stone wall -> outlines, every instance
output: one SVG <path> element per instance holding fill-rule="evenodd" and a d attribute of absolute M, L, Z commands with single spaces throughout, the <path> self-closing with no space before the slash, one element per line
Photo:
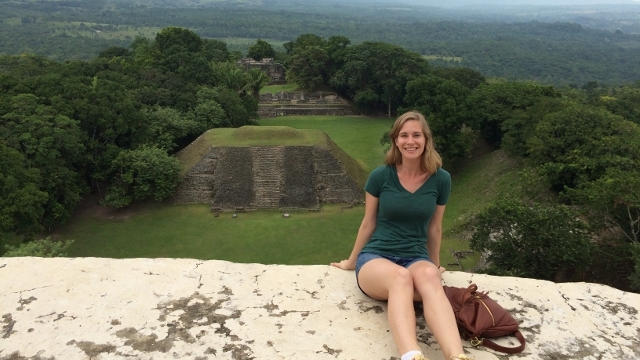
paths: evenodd
<path fill-rule="evenodd" d="M 212 147 L 188 172 L 179 186 L 173 199 L 173 203 L 212 203 L 212 211 L 228 211 L 264 209 L 301 210 L 318 210 L 321 203 L 338 203 L 355 204 L 363 201 L 364 193 L 358 184 L 346 174 L 345 169 L 326 147 L 318 146 L 299 146 L 283 147 L 272 146 L 268 147 Z"/>
<path fill-rule="evenodd" d="M 319 209 L 319 199 L 316 191 L 315 170 L 314 148 L 309 146 L 290 146 L 285 148 L 284 156 L 285 158 L 283 173 L 285 186 L 281 195 L 279 204 L 281 208 L 296 208 Z"/>
<path fill-rule="evenodd" d="M 199 360 L 273 360 L 296 359 L 314 360 L 369 359 L 399 360 L 399 355 L 389 331 L 386 303 L 369 298 L 358 290 L 353 271 L 344 271 L 327 265 L 293 266 L 231 263 L 227 261 L 186 259 L 22 258 L 0 258 L 0 360 L 152 360 L 178 359 Z M 572 359 L 603 360 L 636 359 L 640 357 L 640 294 L 628 293 L 603 285 L 583 283 L 560 283 L 521 278 L 492 276 L 450 271 L 443 273 L 444 284 L 462 288 L 473 282 L 513 314 L 528 344 L 522 354 L 506 355 L 462 341 L 465 351 L 477 360 L 568 360 Z M 442 352 L 418 310 L 416 316 L 418 345 L 429 360 L 443 360 Z M 513 346 L 514 338 L 506 337 L 497 340 L 502 345 Z"/>
<path fill-rule="evenodd" d="M 237 61 L 237 65 L 243 68 L 244 71 L 246 71 L 253 68 L 257 68 L 266 73 L 270 78 L 270 84 L 286 84 L 286 72 L 284 68 L 280 63 L 276 63 L 273 58 L 265 58 L 260 61 L 256 61 L 251 58 L 244 58 Z"/>
<path fill-rule="evenodd" d="M 279 92 L 275 94 L 266 93 L 260 95 L 260 101 L 258 115 L 262 118 L 270 118 L 278 116 L 311 116 L 315 115 L 320 116 L 345 116 L 357 114 L 354 109 L 346 100 L 340 98 L 335 92 Z"/>
<path fill-rule="evenodd" d="M 221 209 L 232 210 L 250 208 L 254 199 L 253 182 L 253 164 L 252 155 L 248 147 L 218 147 L 219 156 L 218 165 L 215 170 L 214 175 L 213 197 L 212 202 L 212 209 Z"/>
<path fill-rule="evenodd" d="M 274 94 L 268 93 L 261 94 L 259 100 L 262 103 L 286 103 L 305 104 L 303 103 L 312 104 L 348 104 L 348 102 L 341 98 L 334 92 L 323 92 L 320 91 L 316 92 L 278 92 Z"/>

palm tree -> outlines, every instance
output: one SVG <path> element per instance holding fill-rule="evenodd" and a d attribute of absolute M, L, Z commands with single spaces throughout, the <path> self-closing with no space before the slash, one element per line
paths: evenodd
<path fill-rule="evenodd" d="M 263 71 L 257 68 L 251 68 L 246 73 L 246 89 L 250 91 L 253 97 L 259 100 L 259 94 L 260 90 L 270 82 L 270 77 Z"/>
<path fill-rule="evenodd" d="M 240 67 L 238 67 L 235 63 L 229 62 L 221 62 L 223 63 L 212 64 L 214 72 L 218 74 L 218 77 L 222 84 L 224 86 L 239 93 L 243 92 L 247 87 L 247 77 Z"/>

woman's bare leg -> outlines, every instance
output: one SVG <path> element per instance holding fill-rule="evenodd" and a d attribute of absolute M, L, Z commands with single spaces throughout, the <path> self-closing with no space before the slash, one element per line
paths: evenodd
<path fill-rule="evenodd" d="M 388 319 L 391 331 L 400 354 L 404 354 L 413 350 L 420 350 L 417 342 L 416 329 L 416 318 L 413 304 L 414 296 L 414 284 L 411 273 L 405 268 L 397 265 L 386 259 L 376 258 L 364 264 L 358 275 L 358 281 L 360 286 L 365 293 L 375 299 L 388 301 Z"/>
<path fill-rule="evenodd" d="M 408 267 L 413 279 L 413 283 L 423 302 L 424 314 L 426 322 L 441 348 L 446 360 L 464 353 L 464 352 L 453 311 L 442 286 L 440 271 L 435 265 L 427 261 L 418 261 Z"/>

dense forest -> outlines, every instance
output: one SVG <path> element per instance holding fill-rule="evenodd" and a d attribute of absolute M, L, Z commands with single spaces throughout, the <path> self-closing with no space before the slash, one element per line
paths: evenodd
<path fill-rule="evenodd" d="M 487 79 L 482 73 L 466 67 L 436 67 L 418 53 L 382 41 L 352 44 L 347 36 L 335 35 L 328 38 L 305 33 L 283 44 L 281 52 L 260 39 L 248 48 L 254 58 L 275 55 L 289 70 L 286 78 L 306 90 L 330 86 L 354 104 L 362 113 L 393 115 L 408 109 L 417 109 L 428 117 L 438 149 L 448 163 L 467 158 L 477 138 L 523 161 L 529 196 L 498 202 L 476 217 L 471 245 L 477 251 L 490 252 L 488 273 L 532 277 L 557 281 L 582 280 L 606 283 L 625 289 L 640 290 L 640 83 L 636 82 L 608 88 L 592 80 L 579 88 L 561 88 L 529 82 Z M 103 205 L 118 208 L 149 199 L 162 200 L 173 194 L 181 170 L 173 154 L 205 131 L 217 127 L 240 127 L 256 119 L 258 91 L 269 81 L 265 74 L 255 69 L 245 72 L 235 65 L 235 55 L 224 42 L 202 37 L 187 28 L 170 27 L 160 30 L 153 39 L 138 37 L 127 47 L 109 46 L 92 59 L 58 61 L 35 55 L 0 56 L 0 242 L 16 244 L 65 225 L 81 198 L 91 193 L 100 194 Z"/>
<path fill-rule="evenodd" d="M 152 37 L 165 26 L 178 26 L 190 29 L 202 37 L 220 39 L 230 44 L 236 38 L 264 39 L 282 43 L 292 41 L 300 35 L 310 33 L 327 38 L 335 35 L 346 36 L 355 44 L 371 41 L 392 43 L 427 57 L 434 66 L 462 66 L 478 71 L 486 76 L 514 80 L 534 80 L 544 84 L 581 86 L 591 81 L 614 86 L 640 80 L 640 67 L 634 59 L 640 57 L 640 6 L 631 5 L 603 8 L 513 7 L 494 12 L 409 5 L 370 4 L 358 3 L 348 5 L 327 1 L 310 3 L 297 1 L 190 1 L 174 2 L 152 1 L 64 1 L 43 0 L 30 2 L 0 1 L 0 30 L 4 35 L 0 40 L 0 55 L 31 53 L 57 60 L 75 59 L 90 60 L 106 47 L 112 45 L 126 47 L 138 37 Z"/>

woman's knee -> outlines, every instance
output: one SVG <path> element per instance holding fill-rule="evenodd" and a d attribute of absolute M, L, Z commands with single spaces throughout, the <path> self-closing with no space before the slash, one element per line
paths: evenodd
<path fill-rule="evenodd" d="M 413 277 L 410 271 L 406 268 L 398 266 L 398 267 L 394 269 L 394 273 L 392 274 L 393 278 L 393 283 L 398 286 L 409 287 L 413 288 L 414 284 L 413 283 Z"/>
<path fill-rule="evenodd" d="M 418 268 L 411 272 L 414 278 L 416 283 L 423 284 L 428 284 L 432 286 L 441 286 L 442 284 L 441 279 L 441 275 L 440 271 L 436 266 L 425 265 Z"/>

